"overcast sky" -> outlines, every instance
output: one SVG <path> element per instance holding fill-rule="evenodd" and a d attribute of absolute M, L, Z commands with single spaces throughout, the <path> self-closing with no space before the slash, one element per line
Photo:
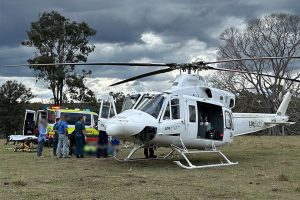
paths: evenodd
<path fill-rule="evenodd" d="M 27 59 L 34 56 L 34 49 L 20 46 L 20 42 L 27 38 L 26 34 L 31 22 L 36 21 L 40 12 L 55 10 L 72 20 L 87 22 L 91 27 L 97 30 L 97 34 L 90 41 L 96 45 L 95 51 L 88 58 L 88 62 L 101 61 L 119 61 L 130 62 L 134 61 L 153 62 L 189 62 L 197 59 L 204 60 L 215 60 L 216 52 L 219 43 L 218 36 L 225 28 L 233 26 L 241 27 L 251 19 L 276 12 L 286 12 L 300 15 L 300 4 L 298 0 L 195 0 L 92 0 L 28 0 L 24 1 L 18 0 L 0 0 L 0 65 L 26 63 Z M 151 70 L 147 68 L 126 68 L 115 67 L 107 68 L 93 67 L 93 76 L 86 82 L 97 94 L 110 90 L 116 91 L 147 90 L 162 90 L 167 88 L 175 73 L 161 75 L 113 88 L 108 88 L 109 84 L 128 77 Z M 46 90 L 41 83 L 36 83 L 33 73 L 29 68 L 0 68 L 0 85 L 7 80 L 18 80 L 31 87 L 37 96 L 36 100 L 46 99 L 52 96 L 50 91 Z"/>

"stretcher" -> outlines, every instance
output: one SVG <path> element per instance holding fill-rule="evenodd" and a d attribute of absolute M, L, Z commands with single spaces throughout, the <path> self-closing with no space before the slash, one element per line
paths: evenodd
<path fill-rule="evenodd" d="M 37 143 L 38 137 L 37 137 L 33 135 L 12 135 L 7 138 L 7 140 L 6 145 L 11 142 L 16 146 L 12 148 L 15 152 L 21 151 L 22 152 L 30 152 L 36 150 L 35 142 L 36 143 Z"/>

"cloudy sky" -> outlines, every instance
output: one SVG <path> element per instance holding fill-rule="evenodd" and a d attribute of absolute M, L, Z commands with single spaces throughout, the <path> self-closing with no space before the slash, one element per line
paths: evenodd
<path fill-rule="evenodd" d="M 74 21 L 85 21 L 93 28 L 97 30 L 97 35 L 91 38 L 91 42 L 95 44 L 96 49 L 88 58 L 88 62 L 101 61 L 118 61 L 131 62 L 135 61 L 150 62 L 188 62 L 196 60 L 215 60 L 216 52 L 219 43 L 218 36 L 225 28 L 233 26 L 241 27 L 251 19 L 276 12 L 287 12 L 300 15 L 300 4 L 298 0 L 208 0 L 117 0 L 45 0 L 41 1 L 35 0 L 0 0 L 0 65 L 26 63 L 27 59 L 34 56 L 34 49 L 20 46 L 20 42 L 27 38 L 26 34 L 31 22 L 36 21 L 40 12 L 55 10 Z M 150 90 L 162 90 L 167 88 L 176 73 L 166 74 L 123 85 L 119 87 L 109 88 L 108 85 L 119 80 L 152 70 L 148 68 L 93 67 L 93 75 L 86 83 L 98 94 L 102 92 L 111 90 L 115 91 Z M 18 80 L 30 87 L 37 96 L 36 100 L 45 100 L 51 96 L 51 92 L 45 89 L 42 83 L 36 83 L 33 73 L 29 68 L 0 68 L 0 85 L 7 80 Z"/>

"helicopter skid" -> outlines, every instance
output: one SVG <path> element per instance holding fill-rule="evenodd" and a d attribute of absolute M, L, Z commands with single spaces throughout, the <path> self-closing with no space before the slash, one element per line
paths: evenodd
<path fill-rule="evenodd" d="M 159 160 L 164 160 L 167 159 L 163 157 L 151 158 L 146 158 L 142 157 L 138 158 L 122 159 L 117 158 L 115 157 L 114 159 L 119 162 L 124 162 L 139 161 L 144 161 Z"/>
<path fill-rule="evenodd" d="M 209 168 L 214 167 L 229 166 L 238 164 L 238 162 L 231 162 L 222 152 L 217 150 L 199 151 L 189 151 L 184 149 L 178 148 L 180 147 L 173 146 L 172 149 L 179 153 L 186 161 L 187 163 L 187 165 L 183 164 L 179 161 L 174 161 L 177 165 L 183 168 L 188 169 L 194 169 Z M 219 154 L 225 159 L 226 163 L 221 162 L 220 164 L 216 164 L 200 165 L 193 165 L 186 155 L 187 154 L 201 154 L 204 153 L 217 153 Z"/>
<path fill-rule="evenodd" d="M 164 160 L 168 159 L 172 156 L 174 152 L 178 152 L 186 161 L 188 165 L 183 164 L 179 161 L 174 161 L 177 165 L 183 168 L 188 169 L 195 169 L 206 168 L 215 167 L 226 166 L 235 165 L 239 163 L 237 162 L 232 162 L 220 151 L 215 149 L 203 151 L 197 150 L 199 151 L 188 151 L 186 148 L 182 149 L 179 147 L 172 145 L 171 149 L 172 149 L 166 156 L 154 158 L 131 158 L 136 151 L 140 149 L 146 147 L 142 145 L 135 145 L 131 151 L 125 159 L 118 159 L 115 154 L 114 158 L 115 160 L 121 162 L 137 161 L 154 160 Z M 221 155 L 224 159 L 226 163 L 221 162 L 220 164 L 199 165 L 193 165 L 186 155 L 187 154 L 202 154 L 204 153 L 217 153 Z"/>

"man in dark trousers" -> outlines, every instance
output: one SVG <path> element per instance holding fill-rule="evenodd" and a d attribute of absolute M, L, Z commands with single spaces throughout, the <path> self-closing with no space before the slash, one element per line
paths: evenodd
<path fill-rule="evenodd" d="M 69 155 L 71 156 L 76 155 L 75 148 L 76 150 L 76 140 L 75 131 L 73 131 L 69 136 Z"/>
<path fill-rule="evenodd" d="M 156 154 L 155 156 L 154 153 L 154 148 L 152 147 L 146 147 L 148 148 L 144 148 L 144 152 L 145 158 L 157 158 Z"/>
<path fill-rule="evenodd" d="M 53 141 L 53 155 L 56 156 L 56 154 L 58 143 L 58 136 L 57 127 L 56 127 L 60 119 L 58 116 L 56 119 L 56 122 L 53 127 L 54 134 Z"/>
<path fill-rule="evenodd" d="M 101 131 L 100 129 L 98 138 L 98 142 L 97 155 L 96 153 L 97 158 L 104 157 L 105 159 L 108 155 L 107 154 L 108 136 L 107 134 L 106 131 Z"/>
<path fill-rule="evenodd" d="M 76 152 L 76 157 L 78 158 L 82 158 L 84 157 L 84 153 L 85 137 L 86 132 L 85 127 L 85 120 L 84 116 L 82 116 L 78 119 L 80 120 L 75 123 L 75 128 L 74 132 L 75 132 Z"/>

